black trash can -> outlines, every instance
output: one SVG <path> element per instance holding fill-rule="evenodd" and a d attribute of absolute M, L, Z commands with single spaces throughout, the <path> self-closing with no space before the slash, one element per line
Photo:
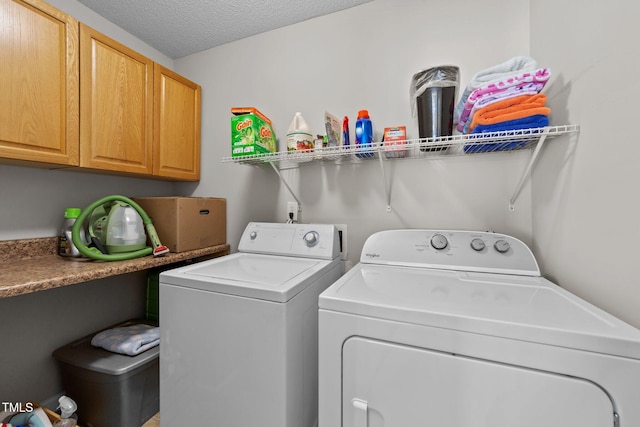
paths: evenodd
<path fill-rule="evenodd" d="M 455 66 L 439 66 L 420 71 L 413 76 L 411 86 L 412 112 L 416 106 L 419 130 L 420 139 L 447 136 L 453 135 L 453 121 L 457 89 L 459 78 L 459 68 Z M 437 145 L 433 146 L 422 146 L 421 150 L 426 151 L 446 149 L 446 145 Z"/>
<path fill-rule="evenodd" d="M 159 411 L 159 346 L 154 347 L 135 356 L 114 353 L 91 345 L 92 334 L 55 350 L 52 356 L 60 363 L 65 393 L 78 404 L 77 414 L 81 425 L 96 427 L 139 427 Z M 138 323 L 145 323 L 157 326 L 157 322 L 138 320 L 123 323 L 113 327 L 129 326 Z"/>

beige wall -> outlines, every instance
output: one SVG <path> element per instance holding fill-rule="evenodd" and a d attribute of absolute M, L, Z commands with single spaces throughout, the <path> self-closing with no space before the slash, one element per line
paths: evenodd
<path fill-rule="evenodd" d="M 271 169 L 221 163 L 220 158 L 230 155 L 230 106 L 256 106 L 273 120 L 281 148 L 288 127 L 296 111 L 300 111 L 316 133 L 323 133 L 323 115 L 326 110 L 340 117 L 348 115 L 351 121 L 352 137 L 357 110 L 369 109 L 378 141 L 385 126 L 406 125 L 409 138 L 418 138 L 417 120 L 410 116 L 409 87 L 411 76 L 421 69 L 444 64 L 457 64 L 461 70 L 461 82 L 467 81 L 475 72 L 518 55 L 529 54 L 529 0 L 510 1 L 486 0 L 481 2 L 432 0 L 378 0 L 348 10 L 273 31 L 176 60 L 176 69 L 203 84 L 203 178 L 198 186 L 188 189 L 198 195 L 214 194 L 229 198 L 229 241 L 234 248 L 248 220 L 286 220 L 286 206 L 293 198 Z M 508 201 L 530 152 L 469 156 L 437 160 L 406 160 L 387 162 L 385 166 L 391 189 L 392 212 L 387 213 L 383 177 L 377 160 L 338 166 L 334 164 L 308 165 L 282 173 L 302 201 L 302 221 L 348 224 L 350 263 L 357 262 L 364 240 L 375 231 L 393 228 L 452 228 L 491 230 L 513 234 L 527 242 L 531 239 L 530 187 L 526 186 L 514 212 L 508 211 Z"/>
<path fill-rule="evenodd" d="M 546 0 L 531 0 L 531 53 L 555 71 L 553 84 L 547 89 L 554 119 L 579 124 L 582 129 L 578 138 L 561 140 L 547 147 L 534 174 L 533 187 L 534 250 L 546 275 L 568 289 L 635 326 L 640 328 L 640 282 L 636 270 L 640 253 L 640 198 L 637 187 L 640 182 L 640 147 L 634 126 L 637 122 L 640 81 L 636 76 L 640 61 L 640 54 L 636 46 L 640 36 L 637 20 L 640 10 L 637 3 L 625 0 L 581 3 Z"/>

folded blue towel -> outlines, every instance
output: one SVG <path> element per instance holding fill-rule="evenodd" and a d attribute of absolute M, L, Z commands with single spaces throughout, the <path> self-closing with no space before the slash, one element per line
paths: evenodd
<path fill-rule="evenodd" d="M 91 340 L 91 344 L 96 347 L 100 347 L 112 352 L 134 356 L 158 345 L 160 340 L 160 328 L 145 324 L 136 324 L 130 326 L 122 327 L 118 327 L 103 331 L 95 335 Z"/>
<path fill-rule="evenodd" d="M 515 130 L 544 127 L 549 125 L 549 118 L 545 115 L 534 115 L 519 119 L 501 122 L 489 125 L 478 125 L 473 130 L 471 134 L 503 131 L 510 130 Z"/>
<path fill-rule="evenodd" d="M 534 116 L 525 117 L 521 119 L 506 121 L 490 125 L 477 125 L 469 136 L 469 138 L 472 142 L 474 135 L 480 137 L 482 133 L 498 132 L 505 131 L 516 130 L 533 129 L 545 127 L 549 125 L 549 118 L 545 115 L 532 115 Z M 502 142 L 495 142 L 484 144 L 468 144 L 464 146 L 464 151 L 468 153 L 473 153 L 491 151 L 496 151 L 511 150 L 520 148 L 527 144 L 528 140 L 518 140 L 508 139 Z"/>

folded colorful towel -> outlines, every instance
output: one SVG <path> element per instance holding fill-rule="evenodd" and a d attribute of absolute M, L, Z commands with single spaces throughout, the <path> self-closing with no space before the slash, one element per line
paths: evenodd
<path fill-rule="evenodd" d="M 508 78 L 493 82 L 478 88 L 471 93 L 468 100 L 472 103 L 482 96 L 489 93 L 494 93 L 498 91 L 524 83 L 542 83 L 546 84 L 550 77 L 550 69 L 546 68 L 540 68 L 531 72 L 524 72 Z"/>
<path fill-rule="evenodd" d="M 458 122 L 457 127 L 458 131 L 462 132 L 465 124 L 469 117 L 474 104 L 483 96 L 494 95 L 513 87 L 521 87 L 525 84 L 530 83 L 534 83 L 541 84 L 540 91 L 550 78 L 550 70 L 547 68 L 541 68 L 531 72 L 526 72 L 501 80 L 490 83 L 476 89 L 470 94 L 465 103 Z"/>
<path fill-rule="evenodd" d="M 495 132 L 511 130 L 530 129 L 544 127 L 549 125 L 549 118 L 545 115 L 535 115 L 522 118 L 489 125 L 479 125 L 474 128 L 472 135 L 480 133 Z"/>
<path fill-rule="evenodd" d="M 543 115 L 535 115 L 515 120 L 489 125 L 478 125 L 469 137 L 472 142 L 474 135 L 480 137 L 482 133 L 509 131 L 511 130 L 516 131 L 518 130 L 542 128 L 549 125 L 549 120 L 547 116 Z M 463 148 L 466 153 L 474 153 L 490 151 L 497 151 L 512 150 L 523 147 L 531 140 L 509 139 L 503 141 L 477 144 L 472 143 L 466 144 Z"/>
<path fill-rule="evenodd" d="M 130 326 L 114 328 L 100 332 L 92 338 L 91 344 L 96 347 L 101 347 L 112 352 L 134 356 L 158 345 L 160 340 L 160 332 L 159 327 L 155 327 L 147 324 L 136 324 Z"/>
<path fill-rule="evenodd" d="M 465 104 L 468 97 L 474 90 L 483 85 L 518 74 L 522 72 L 535 70 L 537 67 L 536 61 L 532 58 L 525 56 L 516 56 L 500 64 L 495 65 L 476 73 L 466 87 L 458 104 L 454 112 L 454 123 L 458 123 Z"/>
<path fill-rule="evenodd" d="M 547 98 L 545 94 L 537 94 L 535 95 L 525 95 L 500 101 L 478 110 L 474 116 L 469 127 L 470 133 L 478 125 L 489 125 L 522 118 L 535 115 L 543 115 L 548 116 L 550 113 L 550 108 L 544 106 Z"/>
<path fill-rule="evenodd" d="M 524 95 L 534 95 L 539 93 L 545 85 L 538 83 L 526 83 L 524 84 L 518 85 L 493 94 L 487 94 L 482 96 L 474 103 L 470 113 L 464 125 L 462 133 L 469 133 L 469 129 L 472 119 L 477 112 L 480 109 L 498 102 Z"/>

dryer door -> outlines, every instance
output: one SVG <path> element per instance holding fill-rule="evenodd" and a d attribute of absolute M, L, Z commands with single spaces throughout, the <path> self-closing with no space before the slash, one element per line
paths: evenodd
<path fill-rule="evenodd" d="M 599 427 L 612 426 L 614 417 L 613 405 L 606 392 L 592 382 L 583 379 L 456 355 L 362 338 L 355 337 L 347 340 L 343 348 L 343 416 L 342 425 L 353 427 L 395 427 L 418 426 L 475 427 Z"/>

